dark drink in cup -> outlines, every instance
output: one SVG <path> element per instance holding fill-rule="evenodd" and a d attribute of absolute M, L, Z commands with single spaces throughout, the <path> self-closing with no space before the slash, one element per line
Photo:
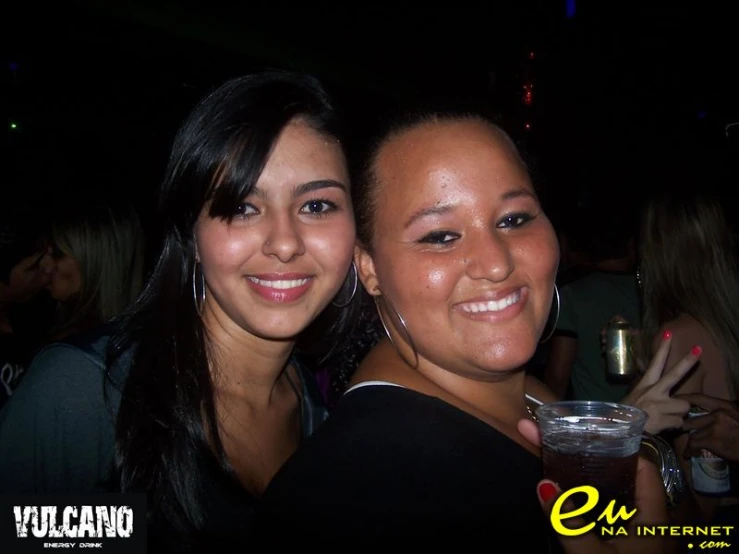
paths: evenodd
<path fill-rule="evenodd" d="M 536 412 L 541 431 L 544 477 L 556 482 L 563 491 L 586 485 L 594 487 L 599 493 L 598 505 L 583 516 L 588 522 L 597 520 L 611 501 L 615 501 L 614 514 L 623 506 L 629 511 L 633 508 L 637 460 L 646 416 L 644 412 L 630 406 L 599 401 L 565 401 L 542 405 Z M 585 503 L 587 497 L 584 493 L 572 495 L 570 498 L 577 508 Z"/>
<path fill-rule="evenodd" d="M 622 457 L 610 456 L 595 454 L 562 452 L 550 447 L 544 446 L 543 451 L 544 474 L 547 478 L 557 482 L 562 489 L 566 490 L 585 485 L 593 486 L 599 493 L 599 503 L 590 513 L 595 520 L 613 499 L 616 503 L 614 513 L 622 506 L 632 510 L 634 498 L 637 453 Z M 586 501 L 585 495 L 574 495 L 571 500 L 579 507 Z"/>

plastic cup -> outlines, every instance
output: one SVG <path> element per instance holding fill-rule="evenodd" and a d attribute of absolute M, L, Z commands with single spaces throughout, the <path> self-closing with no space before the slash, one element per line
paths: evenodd
<path fill-rule="evenodd" d="M 564 401 L 541 405 L 536 411 L 541 433 L 544 477 L 557 483 L 563 491 L 586 485 L 596 488 L 600 499 L 595 509 L 590 510 L 586 519 L 595 520 L 612 500 L 616 502 L 614 513 L 622 506 L 633 509 L 637 460 L 647 415 L 644 411 L 627 405 L 600 401 Z M 573 494 L 571 498 L 576 507 L 587 501 L 587 495 Z"/>

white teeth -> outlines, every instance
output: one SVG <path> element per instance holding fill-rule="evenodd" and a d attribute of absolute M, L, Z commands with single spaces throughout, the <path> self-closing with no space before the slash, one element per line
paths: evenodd
<path fill-rule="evenodd" d="M 259 279 L 252 277 L 248 277 L 249 280 L 262 286 L 277 289 L 289 289 L 298 287 L 303 285 L 308 282 L 309 279 L 285 280 L 265 280 Z"/>
<path fill-rule="evenodd" d="M 465 304 L 461 306 L 462 311 L 469 313 L 496 312 L 504 309 L 513 304 L 517 303 L 520 299 L 521 295 L 520 291 L 516 291 L 516 292 L 500 300 Z"/>

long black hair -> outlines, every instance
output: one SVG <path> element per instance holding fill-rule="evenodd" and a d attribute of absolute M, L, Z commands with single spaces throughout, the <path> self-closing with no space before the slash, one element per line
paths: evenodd
<path fill-rule="evenodd" d="M 161 227 L 162 245 L 146 285 L 131 309 L 120 321 L 118 332 L 111 338 L 108 361 L 109 367 L 126 352 L 134 352 L 117 420 L 115 477 L 122 490 L 148 493 L 149 520 L 163 521 L 176 532 L 197 532 L 206 523 L 199 468 L 205 455 L 216 459 L 223 471 L 234 475 L 220 440 L 209 361 L 213 362 L 206 333 L 193 297 L 195 253 L 194 226 L 203 208 L 209 204 L 209 216 L 229 220 L 255 185 L 280 134 L 287 124 L 298 118 L 319 132 L 339 139 L 337 111 L 319 82 L 310 76 L 274 70 L 227 81 L 201 101 L 188 116 L 175 136 L 165 176 L 159 191 L 157 220 Z M 338 340 L 352 321 L 353 306 L 341 310 L 329 306 L 315 323 L 323 332 L 310 332 L 312 351 L 299 342 L 297 349 L 318 357 Z"/>

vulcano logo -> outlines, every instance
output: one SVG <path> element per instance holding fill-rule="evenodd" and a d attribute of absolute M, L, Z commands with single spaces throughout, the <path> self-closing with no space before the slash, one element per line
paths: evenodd
<path fill-rule="evenodd" d="M 67 506 L 59 511 L 56 506 L 13 506 L 17 538 L 29 537 L 29 531 L 34 537 L 43 538 L 125 538 L 130 537 L 133 531 L 133 512 L 130 506 Z"/>

